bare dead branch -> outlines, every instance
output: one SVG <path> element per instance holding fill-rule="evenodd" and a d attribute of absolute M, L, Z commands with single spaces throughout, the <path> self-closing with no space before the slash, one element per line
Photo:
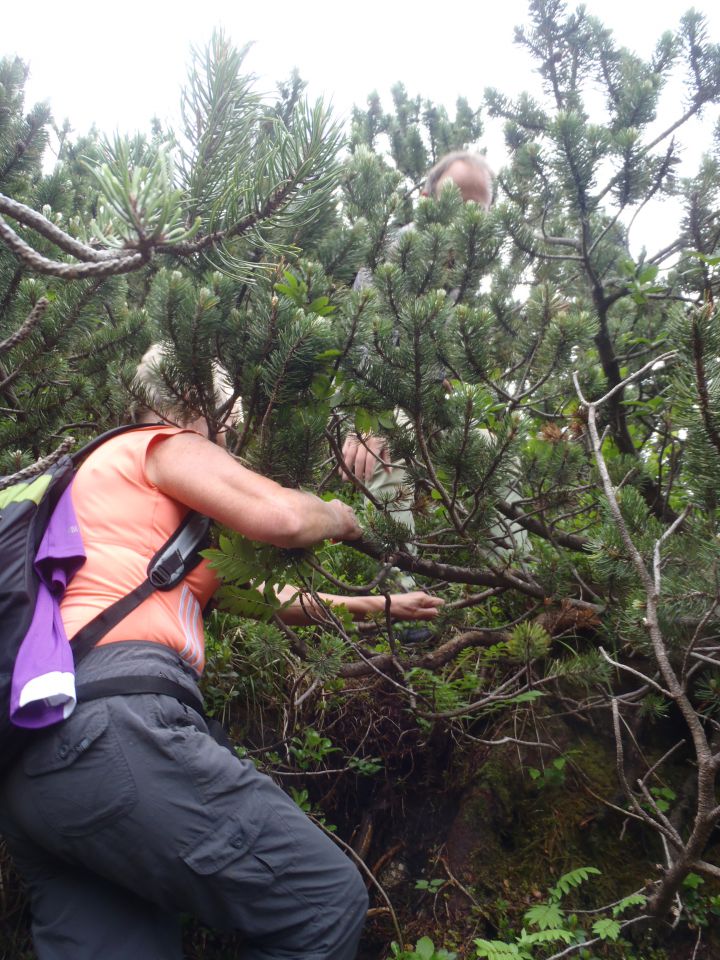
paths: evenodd
<path fill-rule="evenodd" d="M 391 916 L 394 928 L 399 942 L 403 942 L 402 930 L 400 928 L 397 916 L 390 900 L 386 892 L 367 865 L 355 852 L 352 847 L 341 839 L 333 832 L 327 829 L 323 823 L 317 818 L 310 816 L 313 821 L 328 837 L 345 851 L 356 863 L 362 872 L 367 876 L 370 881 L 376 888 L 384 901 Z"/>
<path fill-rule="evenodd" d="M 0 479 L 0 490 L 5 489 L 17 483 L 25 481 L 42 473 L 59 460 L 73 447 L 76 441 L 71 436 L 62 441 L 60 445 L 51 453 L 47 456 L 38 460 L 33 464 L 9 476 Z"/>

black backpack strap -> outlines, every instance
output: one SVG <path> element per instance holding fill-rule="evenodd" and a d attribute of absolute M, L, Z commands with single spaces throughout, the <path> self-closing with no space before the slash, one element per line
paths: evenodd
<path fill-rule="evenodd" d="M 100 613 L 74 635 L 71 641 L 71 647 L 76 667 L 101 639 L 107 633 L 157 589 L 148 578 L 130 593 L 118 600 Z"/>
<path fill-rule="evenodd" d="M 202 560 L 199 551 L 208 545 L 209 532 L 211 521 L 207 517 L 192 511 L 183 520 L 179 526 L 151 560 L 147 569 L 147 579 L 128 594 L 118 600 L 100 613 L 74 635 L 71 642 L 74 661 L 77 666 L 99 641 L 103 637 L 156 590 L 165 591 L 173 589 Z"/>
<path fill-rule="evenodd" d="M 82 461 L 103 444 L 114 437 L 133 431 L 137 431 L 164 426 L 171 426 L 162 421 L 146 424 L 126 424 L 111 429 L 95 437 L 83 446 L 69 456 L 75 467 L 78 467 Z"/>
<path fill-rule="evenodd" d="M 209 533 L 211 522 L 209 518 L 192 510 L 186 516 L 176 530 L 148 563 L 147 576 L 155 589 L 163 591 L 171 590 L 199 564 L 201 558 L 199 551 L 209 545 Z"/>

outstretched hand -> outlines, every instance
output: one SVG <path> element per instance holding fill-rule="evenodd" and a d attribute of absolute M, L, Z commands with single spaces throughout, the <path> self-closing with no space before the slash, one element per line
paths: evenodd
<path fill-rule="evenodd" d="M 390 612 L 394 620 L 429 620 L 437 617 L 445 601 L 438 597 L 431 596 L 422 591 L 414 591 L 406 593 L 390 595 Z"/>
<path fill-rule="evenodd" d="M 341 468 L 340 473 L 342 479 L 349 482 L 351 473 L 363 483 L 368 483 L 379 464 L 386 471 L 390 471 L 390 454 L 387 439 L 381 436 L 367 435 L 361 440 L 357 434 L 351 433 L 345 439 L 342 450 L 342 454 L 347 470 Z"/>

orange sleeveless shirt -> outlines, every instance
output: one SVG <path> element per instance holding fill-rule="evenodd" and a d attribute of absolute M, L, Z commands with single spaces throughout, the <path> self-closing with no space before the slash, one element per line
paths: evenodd
<path fill-rule="evenodd" d="M 128 432 L 105 442 L 80 467 L 73 483 L 72 499 L 88 559 L 72 580 L 61 603 L 61 612 L 67 635 L 71 638 L 90 620 L 145 580 L 148 563 L 189 511 L 187 507 L 162 493 L 147 477 L 145 467 L 147 453 L 154 444 L 185 431 L 167 425 Z M 155 592 L 102 638 L 98 645 L 131 640 L 148 640 L 164 644 L 178 653 L 189 666 L 201 673 L 205 660 L 202 609 L 218 587 L 218 580 L 203 560 L 178 586 L 167 592 Z"/>

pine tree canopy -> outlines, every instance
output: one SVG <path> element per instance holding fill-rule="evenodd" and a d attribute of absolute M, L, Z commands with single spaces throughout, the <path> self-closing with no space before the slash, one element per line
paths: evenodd
<path fill-rule="evenodd" d="M 675 34 L 662 35 L 647 61 L 621 46 L 598 20 L 557 0 L 530 0 L 530 24 L 515 35 L 535 67 L 534 89 L 514 99 L 488 88 L 480 105 L 461 97 L 453 113 L 396 85 L 389 107 L 373 92 L 343 133 L 323 103 L 309 104 L 296 74 L 269 99 L 258 94 L 238 51 L 220 34 L 192 57 L 179 130 L 156 127 L 151 136 L 62 138 L 57 164 L 47 173 L 41 164 L 52 123 L 47 107 L 23 104 L 24 66 L 18 59 L 0 61 L 0 459 L 7 474 L 124 420 L 134 367 L 150 342 L 165 344 L 164 375 L 178 396 L 219 431 L 231 410 L 230 447 L 243 462 L 282 483 L 348 499 L 363 518 L 364 540 L 293 555 L 221 539 L 226 605 L 240 615 L 268 601 L 247 591 L 271 578 L 312 591 L 386 590 L 403 572 L 447 601 L 426 645 L 407 649 L 384 621 L 361 633 L 338 614 L 292 639 L 292 651 L 321 683 L 390 672 L 413 714 L 427 724 L 450 718 L 469 725 L 500 708 L 517 717 L 532 690 L 578 711 L 639 709 L 650 697 L 681 710 L 701 769 L 718 771 L 718 692 L 707 685 L 719 663 L 715 641 L 720 603 L 720 354 L 720 126 L 695 172 L 682 178 L 677 171 L 687 125 L 694 116 L 716 117 L 720 96 L 720 45 L 710 42 L 702 15 L 690 11 Z M 451 180 L 430 196 L 420 195 L 427 170 L 447 152 L 478 148 L 487 120 L 502 121 L 509 162 L 496 174 L 492 209 L 466 202 Z M 348 434 L 386 438 L 393 462 L 404 468 L 415 528 L 394 517 L 393 501 L 341 480 L 343 442 Z M 648 204 L 672 197 L 683 205 L 674 241 L 631 255 L 634 220 Z M 686 869 L 718 877 L 701 855 L 713 826 L 696 838 L 691 824 L 674 847 L 680 863 L 692 834 Z M 632 785 L 634 815 L 666 826 Z M 430 675 L 447 678 L 456 669 L 465 679 L 439 696 Z M 705 780 L 696 793 L 703 817 L 712 806 Z M 219 369 L 228 392 L 219 399 L 212 384 Z"/>

